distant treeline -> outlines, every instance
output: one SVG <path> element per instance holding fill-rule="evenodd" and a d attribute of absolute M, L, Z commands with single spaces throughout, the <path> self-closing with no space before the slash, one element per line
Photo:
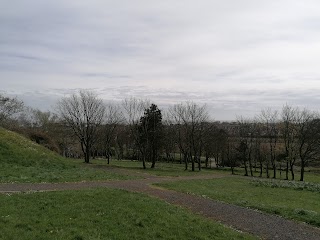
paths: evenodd
<path fill-rule="evenodd" d="M 305 167 L 312 165 L 316 166 L 320 165 L 320 119 L 318 113 L 306 109 L 302 109 L 285 104 L 280 112 L 270 108 L 262 110 L 260 114 L 252 118 L 237 117 L 235 122 L 219 122 L 210 120 L 206 105 L 199 105 L 193 102 L 183 102 L 172 106 L 164 112 L 148 100 L 133 98 L 125 99 L 119 104 L 109 104 L 100 99 L 95 92 L 84 90 L 67 97 L 63 98 L 57 103 L 55 112 L 45 112 L 25 106 L 21 100 L 0 95 L 0 122 L 2 126 L 23 134 L 38 143 L 67 157 L 83 158 L 88 164 L 92 158 L 105 157 L 109 162 L 111 158 L 120 160 L 125 159 L 140 160 L 146 169 L 146 161 L 152 162 L 151 167 L 155 167 L 158 161 L 180 162 L 186 170 L 190 167 L 192 171 L 199 170 L 203 167 L 230 167 L 233 174 L 235 167 L 243 167 L 247 176 L 252 176 L 258 171 L 261 177 L 263 173 L 268 177 L 277 178 L 279 174 L 283 174 L 286 179 L 294 179 L 295 167 L 300 169 L 300 180 L 304 181 Z"/>

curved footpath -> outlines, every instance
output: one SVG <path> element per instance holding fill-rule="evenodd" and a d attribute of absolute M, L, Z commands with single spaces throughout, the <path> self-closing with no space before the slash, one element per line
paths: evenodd
<path fill-rule="evenodd" d="M 0 184 L 0 193 L 13 193 L 39 191 L 79 190 L 84 189 L 102 187 L 106 187 L 142 193 L 165 200 L 167 202 L 176 205 L 185 207 L 196 213 L 224 224 L 238 230 L 250 233 L 263 239 L 279 239 L 287 240 L 291 239 L 308 240 L 320 240 L 320 229 L 305 224 L 287 220 L 277 216 L 260 212 L 258 211 L 216 201 L 211 199 L 164 189 L 154 186 L 151 184 L 167 181 L 172 181 L 198 179 L 209 179 L 223 177 L 223 175 L 215 175 L 213 176 L 170 177 L 159 177 L 149 176 L 145 179 L 131 180 L 107 181 L 84 182 L 68 183 L 45 183 L 5 184 Z"/>

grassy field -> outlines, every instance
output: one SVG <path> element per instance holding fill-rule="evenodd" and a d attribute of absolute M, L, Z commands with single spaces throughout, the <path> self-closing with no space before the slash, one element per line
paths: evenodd
<path fill-rule="evenodd" d="M 9 195 L 0 195 L 0 239 L 253 239 L 253 237 L 236 232 L 221 225 L 195 215 L 181 208 L 170 205 L 162 201 L 139 194 L 129 193 L 121 190 L 101 189 L 73 191 Z M 57 154 L 14 133 L 0 128 L 0 182 L 71 182 L 75 181 L 127 179 L 131 178 L 143 177 L 147 174 L 159 176 L 190 176 L 223 174 L 227 177 L 220 179 L 183 181 L 159 184 L 162 187 L 190 193 L 283 216 L 287 218 L 303 221 L 316 226 L 320 226 L 320 175 L 312 172 L 306 172 L 306 180 L 312 183 L 304 183 L 283 181 L 268 179 L 258 179 L 240 177 L 244 174 L 243 169 L 236 169 L 237 176 L 231 176 L 231 169 L 204 169 L 197 171 L 184 170 L 184 164 L 157 162 L 155 170 L 150 168 L 150 163 L 147 163 L 147 169 L 142 169 L 142 163 L 137 161 L 121 160 L 112 160 L 109 166 L 105 159 L 92 159 L 90 165 L 86 164 L 81 160 L 63 158 Z M 124 169 L 121 174 L 114 169 Z M 132 172 L 135 177 L 130 176 L 126 171 Z"/>
<path fill-rule="evenodd" d="M 174 163 L 161 162 L 157 162 L 155 168 L 151 169 L 151 162 L 146 162 L 147 169 L 142 169 L 142 162 L 138 161 L 124 160 L 111 160 L 109 167 L 112 166 L 122 168 L 136 172 L 141 173 L 146 173 L 151 175 L 162 176 L 169 176 L 173 177 L 184 176 L 190 176 L 207 175 L 220 173 L 231 174 L 231 172 L 229 171 L 202 168 L 201 172 L 197 169 L 193 173 L 191 170 L 191 164 L 188 170 L 185 170 L 184 164 Z M 97 165 L 107 165 L 106 159 L 96 159 L 91 162 Z"/>
<path fill-rule="evenodd" d="M 231 171 L 230 168 L 216 168 L 208 169 L 204 168 L 200 171 L 197 170 L 193 172 L 191 170 L 191 164 L 188 170 L 184 170 L 184 164 L 175 163 L 167 162 L 157 162 L 155 168 L 151 170 L 151 163 L 147 162 L 146 161 L 147 169 L 142 169 L 142 162 L 138 161 L 126 160 L 111 160 L 108 166 L 106 159 L 95 159 L 90 162 L 96 165 L 101 165 L 106 166 L 117 167 L 129 170 L 140 173 L 146 173 L 151 175 L 162 176 L 196 176 L 201 175 L 220 174 L 231 175 Z M 319 169 L 311 168 L 307 168 L 305 174 L 305 182 L 311 182 L 320 183 L 320 173 Z M 243 176 L 245 172 L 243 168 L 235 168 L 235 175 L 241 175 Z M 300 173 L 297 167 L 297 171 L 295 173 L 296 180 L 299 181 Z M 259 177 L 259 171 L 253 173 L 255 177 Z M 282 172 L 281 179 L 285 179 L 285 172 Z M 277 178 L 280 179 L 280 171 L 277 171 Z M 263 178 L 266 178 L 266 174 L 263 172 Z M 270 171 L 270 178 L 272 178 L 272 171 Z M 291 175 L 288 177 L 291 178 Z"/>
<path fill-rule="evenodd" d="M 320 169 L 318 168 L 307 167 L 305 171 L 305 177 L 304 181 L 309 182 L 316 182 L 320 183 Z M 280 172 L 278 169 L 276 175 L 277 179 L 281 179 L 284 180 L 285 178 L 285 171 Z M 298 165 L 295 169 L 294 174 L 295 172 L 295 180 L 298 181 L 299 181 L 300 177 L 300 173 Z M 235 174 L 238 175 L 244 175 L 245 171 L 244 172 L 244 168 L 235 168 Z M 254 177 L 259 177 L 259 170 L 258 168 L 256 172 L 254 171 L 253 173 Z M 269 170 L 269 175 L 271 179 L 273 176 L 273 170 Z M 264 171 L 262 175 L 263 178 L 267 178 L 265 171 Z M 289 180 L 291 180 L 291 174 L 289 171 Z M 226 171 L 230 171 L 230 169 L 228 168 L 223 169 Z M 250 175 L 250 172 L 247 173 Z"/>
<path fill-rule="evenodd" d="M 92 180 L 126 179 L 129 177 L 121 175 L 115 173 L 91 169 L 86 167 L 82 160 L 75 161 L 70 161 L 70 159 L 66 159 L 51 151 L 25 138 L 20 135 L 4 129 L 0 127 L 0 182 L 58 182 Z"/>
<path fill-rule="evenodd" d="M 320 184 L 314 184 L 310 187 L 297 186 L 298 182 L 292 182 L 292 184 L 288 184 L 288 181 L 273 180 L 253 180 L 252 178 L 236 177 L 226 177 L 228 178 L 209 180 L 201 180 L 183 181 L 168 183 L 156 184 L 160 186 L 178 191 L 192 193 L 201 196 L 205 196 L 217 200 L 233 204 L 251 208 L 283 216 L 287 218 L 306 222 L 319 227 L 320 225 Z M 270 181 L 275 182 L 270 185 Z"/>
<path fill-rule="evenodd" d="M 144 195 L 120 190 L 102 189 L 94 190 L 72 191 L 8 195 L 0 195 L 0 239 L 112 239 L 234 239 L 256 239 L 251 236 L 237 232 L 222 225 L 193 214 L 182 208 L 171 205 L 157 199 L 148 197 Z"/>

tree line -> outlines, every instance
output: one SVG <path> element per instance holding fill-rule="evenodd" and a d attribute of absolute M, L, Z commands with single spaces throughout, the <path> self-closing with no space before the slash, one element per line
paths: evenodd
<path fill-rule="evenodd" d="M 183 164 L 185 170 L 199 170 L 203 167 L 229 167 L 233 174 L 236 167 L 243 167 L 246 176 L 253 176 L 256 172 L 261 176 L 276 178 L 295 179 L 295 167 L 300 169 L 300 180 L 303 181 L 306 166 L 319 165 L 320 145 L 320 118 L 317 112 L 286 105 L 279 112 L 270 108 L 262 110 L 258 115 L 252 118 L 237 117 L 236 121 L 230 122 L 218 122 L 210 119 L 206 105 L 199 105 L 193 102 L 185 102 L 173 105 L 165 111 L 159 109 L 157 105 L 147 100 L 133 98 L 125 99 L 119 104 L 105 103 L 94 91 L 82 90 L 68 97 L 63 98 L 57 103 L 55 112 L 44 112 L 26 107 L 22 102 L 15 98 L 11 98 L 0 95 L 0 121 L 1 125 L 24 134 L 33 140 L 67 157 L 82 157 L 87 164 L 91 158 L 105 157 L 109 164 L 110 158 L 140 160 L 144 169 L 147 162 L 151 162 L 151 168 L 155 167 L 158 161 L 178 162 Z"/>

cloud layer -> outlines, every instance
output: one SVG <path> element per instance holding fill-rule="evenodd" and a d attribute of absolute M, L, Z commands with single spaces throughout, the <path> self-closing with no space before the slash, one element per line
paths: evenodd
<path fill-rule="evenodd" d="M 120 100 L 130 96 L 150 98 L 161 106 L 165 106 L 182 101 L 189 100 L 207 104 L 215 119 L 234 119 L 236 115 L 253 115 L 268 106 L 279 108 L 287 102 L 293 104 L 316 109 L 320 95 L 320 30 L 320 2 L 311 0 L 301 1 L 296 0 L 262 1 L 250 0 L 238 1 L 234 0 L 170 1 L 127 0 L 111 1 L 69 1 L 13 0 L 1 3 L 0 24 L 0 76 L 1 90 L 24 99 L 27 104 L 43 109 L 49 108 L 58 99 L 78 89 L 86 88 L 95 89 L 105 100 Z"/>

